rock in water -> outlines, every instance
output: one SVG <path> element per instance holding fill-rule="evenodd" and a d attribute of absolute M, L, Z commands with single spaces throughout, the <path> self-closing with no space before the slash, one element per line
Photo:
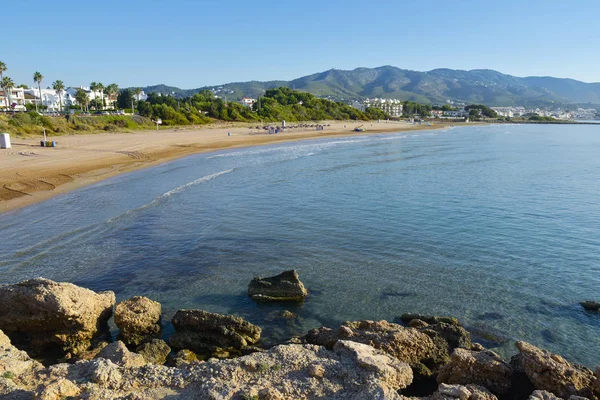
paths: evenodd
<path fill-rule="evenodd" d="M 157 302 L 141 296 L 135 296 L 118 304 L 115 309 L 115 315 L 114 319 L 117 326 L 120 330 L 121 336 L 125 343 L 134 345 L 138 345 L 157 336 L 160 331 L 161 304 Z"/>
<path fill-rule="evenodd" d="M 584 301 L 580 303 L 586 310 L 591 311 L 600 312 L 600 301 Z"/>
<path fill-rule="evenodd" d="M 494 353 L 490 351 L 473 351 L 461 348 L 456 348 L 452 354 L 450 362 L 442 367 L 439 372 L 437 378 L 438 383 L 457 384 L 465 385 L 468 384 L 475 384 L 483 386 L 492 392 L 497 395 L 503 395 L 509 392 L 511 388 L 513 371 L 511 366 Z"/>
<path fill-rule="evenodd" d="M 582 366 L 572 364 L 560 356 L 538 348 L 526 342 L 517 342 L 516 345 L 520 352 L 518 355 L 514 356 L 511 363 L 524 372 L 533 385 L 535 389 L 548 391 L 559 397 L 567 399 L 571 396 L 581 396 L 591 399 L 600 397 L 600 379 L 596 377 L 592 371 Z"/>
<path fill-rule="evenodd" d="M 171 346 L 177 349 L 188 349 L 198 353 L 213 353 L 225 349 L 231 349 L 240 350 L 248 345 L 255 344 L 260 338 L 261 328 L 246 321 L 240 317 L 218 314 L 200 310 L 178 310 L 172 320 L 176 332 L 170 339 Z"/>
<path fill-rule="evenodd" d="M 60 283 L 41 278 L 37 278 L 16 284 L 0 286 L 0 327 L 11 339 L 26 342 L 33 353 L 41 353 L 49 348 L 76 354 L 89 347 L 91 339 L 101 333 L 101 329 L 106 323 L 112 314 L 115 303 L 115 294 L 111 291 L 98 293 L 69 283 Z"/>
<path fill-rule="evenodd" d="M 248 293 L 251 298 L 255 300 L 280 301 L 303 301 L 308 293 L 295 270 L 290 270 L 282 273 L 276 276 L 267 278 L 257 277 L 252 280 L 248 287 Z"/>

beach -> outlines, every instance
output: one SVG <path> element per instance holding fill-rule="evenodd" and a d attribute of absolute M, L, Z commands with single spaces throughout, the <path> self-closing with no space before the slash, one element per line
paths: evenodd
<path fill-rule="evenodd" d="M 13 137 L 11 149 L 0 149 L 0 213 L 24 207 L 99 181 L 124 173 L 153 166 L 192 154 L 227 149 L 318 138 L 372 134 L 442 128 L 459 123 L 440 123 L 433 126 L 393 121 L 373 121 L 364 123 L 355 121 L 327 121 L 324 129 L 308 128 L 291 129 L 275 134 L 268 134 L 262 129 L 257 130 L 256 125 L 242 124 L 215 124 L 198 128 L 186 127 L 145 131 L 133 133 L 108 133 L 55 136 L 49 135 L 47 139 L 57 141 L 57 148 L 40 147 L 40 138 L 24 138 Z M 366 132 L 353 132 L 354 128 L 362 125 Z"/>

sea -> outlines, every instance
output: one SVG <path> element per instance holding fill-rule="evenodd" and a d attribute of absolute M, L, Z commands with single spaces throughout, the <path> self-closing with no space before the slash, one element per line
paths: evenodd
<path fill-rule="evenodd" d="M 118 176 L 26 208 L 0 215 L 0 283 L 13 283 L 36 277 L 70 282 L 95 290 L 114 290 L 119 301 L 135 295 L 147 296 L 163 304 L 164 336 L 173 332 L 169 320 L 178 309 L 199 309 L 240 316 L 263 328 L 262 345 L 269 346 L 321 326 L 335 327 L 347 320 L 395 320 L 405 312 L 456 316 L 473 334 L 475 340 L 507 357 L 516 353 L 515 340 L 524 340 L 590 367 L 600 364 L 600 313 L 585 312 L 579 301 L 600 299 L 600 126 L 591 125 L 511 125 L 507 124 L 311 140 L 194 155 L 162 165 Z M 295 268 L 310 294 L 304 303 L 257 303 L 247 296 L 248 283 L 256 276 L 272 276 Z M 295 319 L 280 318 L 283 309 L 296 314 Z"/>

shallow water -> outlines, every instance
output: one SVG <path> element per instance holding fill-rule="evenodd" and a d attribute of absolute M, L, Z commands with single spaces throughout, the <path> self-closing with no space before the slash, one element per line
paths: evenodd
<path fill-rule="evenodd" d="M 0 281 L 11 283 L 37 276 L 79 284 L 95 290 L 115 290 L 119 301 L 133 295 L 145 295 L 161 302 L 168 318 L 179 308 L 199 308 L 222 313 L 234 313 L 264 327 L 265 343 L 301 334 L 314 327 L 358 319 L 393 319 L 405 312 L 454 315 L 475 331 L 509 340 L 496 350 L 507 356 L 515 352 L 512 339 L 526 340 L 589 366 L 600 364 L 600 315 L 584 312 L 577 302 L 597 298 L 600 281 L 600 128 L 596 126 L 506 125 L 310 141 L 198 155 L 115 178 L 0 217 Z M 295 267 L 311 294 L 303 305 L 256 304 L 246 296 L 247 283 L 256 275 L 270 275 Z M 273 320 L 273 311 L 284 309 L 296 312 L 300 317 L 294 321 Z"/>

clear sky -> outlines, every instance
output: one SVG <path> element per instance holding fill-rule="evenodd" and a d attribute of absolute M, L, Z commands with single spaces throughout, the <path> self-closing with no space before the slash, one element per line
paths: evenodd
<path fill-rule="evenodd" d="M 122 87 L 164 83 L 186 89 L 237 81 L 291 79 L 332 68 L 349 69 L 387 65 L 422 71 L 437 68 L 470 69 L 487 68 L 518 76 L 540 75 L 572 78 L 588 82 L 600 82 L 600 0 L 507 0 L 487 1 L 467 0 L 441 1 L 369 0 L 276 0 L 243 1 L 233 0 L 143 0 L 106 0 L 98 2 L 63 0 L 2 1 L 0 25 L 4 39 L 0 41 L 0 58 L 9 68 L 5 75 L 12 77 L 17 84 L 32 84 L 33 73 L 38 70 L 45 76 L 44 86 L 59 78 L 69 85 L 87 85 L 92 81 L 118 84 Z"/>

